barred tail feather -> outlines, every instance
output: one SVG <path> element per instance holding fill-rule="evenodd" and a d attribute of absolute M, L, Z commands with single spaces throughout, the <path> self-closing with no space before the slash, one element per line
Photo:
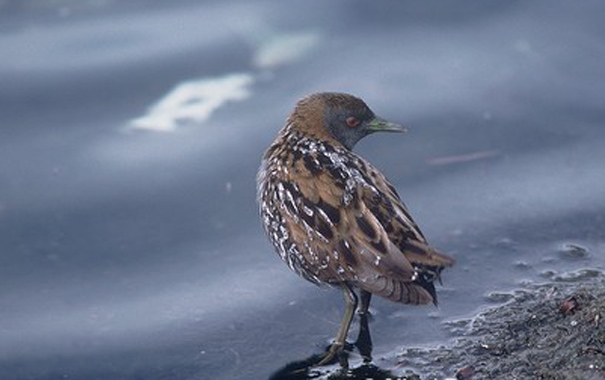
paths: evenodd
<path fill-rule="evenodd" d="M 364 290 L 396 302 L 407 304 L 418 305 L 432 303 L 430 302 L 436 303 L 436 297 L 432 296 L 435 294 L 434 287 L 432 288 L 432 292 L 419 284 L 412 282 L 405 282 L 383 276 L 378 276 L 375 281 L 367 281 L 359 283 L 358 286 Z"/>

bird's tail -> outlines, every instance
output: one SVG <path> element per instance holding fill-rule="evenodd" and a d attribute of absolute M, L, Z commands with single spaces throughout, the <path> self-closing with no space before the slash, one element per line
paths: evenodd
<path fill-rule="evenodd" d="M 369 292 L 375 294 L 393 301 L 405 304 L 422 305 L 420 304 L 436 303 L 436 298 L 434 295 L 434 290 L 431 292 L 415 282 L 405 282 L 385 276 L 379 276 L 373 281 L 366 281 L 358 285 L 360 288 Z"/>

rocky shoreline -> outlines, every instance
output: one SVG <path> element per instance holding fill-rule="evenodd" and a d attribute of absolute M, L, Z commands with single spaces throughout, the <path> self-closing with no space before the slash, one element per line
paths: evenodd
<path fill-rule="evenodd" d="M 396 356 L 398 365 L 414 370 L 424 375 L 405 375 L 410 379 L 442 379 L 446 378 L 467 379 L 541 379 L 564 380 L 578 379 L 587 380 L 605 379 L 605 327 L 602 322 L 605 311 L 605 279 L 600 271 L 585 269 L 576 272 L 576 276 L 515 291 L 511 300 L 505 304 L 490 309 L 471 319 L 447 322 L 448 327 L 457 337 L 454 346 L 431 349 L 408 349 Z"/>
<path fill-rule="evenodd" d="M 563 276 L 550 278 L 547 283 L 527 286 L 511 293 L 502 293 L 508 302 L 488 309 L 472 318 L 444 322 L 445 328 L 452 333 L 453 343 L 433 348 L 409 348 L 385 357 L 375 358 L 373 363 L 352 363 L 351 368 L 345 371 L 336 366 L 319 370 L 300 370 L 317 358 L 293 364 L 274 375 L 271 379 L 314 379 L 337 380 L 347 379 L 398 380 L 445 380 L 518 379 L 562 380 L 605 380 L 605 324 L 602 320 L 605 315 L 605 277 L 601 271 L 594 269 L 582 269 Z"/>

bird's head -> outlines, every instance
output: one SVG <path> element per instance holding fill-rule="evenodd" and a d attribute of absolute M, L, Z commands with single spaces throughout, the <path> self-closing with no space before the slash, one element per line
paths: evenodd
<path fill-rule="evenodd" d="M 289 123 L 299 130 L 318 138 L 334 139 L 350 150 L 357 142 L 364 137 L 375 132 L 406 132 L 405 128 L 400 125 L 390 122 L 375 115 L 373 111 L 366 105 L 364 101 L 352 95 L 341 93 L 317 93 L 308 96 L 300 101 L 295 108 L 290 118 Z"/>

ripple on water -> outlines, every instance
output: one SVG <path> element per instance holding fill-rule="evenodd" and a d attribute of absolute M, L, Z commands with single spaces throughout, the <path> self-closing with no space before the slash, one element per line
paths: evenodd
<path fill-rule="evenodd" d="M 561 258 L 566 259 L 572 260 L 585 259 L 589 258 L 590 254 L 589 249 L 580 245 L 571 243 L 568 243 L 561 246 L 558 251 Z"/>
<path fill-rule="evenodd" d="M 592 268 L 584 268 L 573 271 L 565 272 L 559 275 L 555 275 L 552 279 L 556 282 L 579 282 L 599 277 L 603 275 L 603 272 L 600 270 Z"/>

